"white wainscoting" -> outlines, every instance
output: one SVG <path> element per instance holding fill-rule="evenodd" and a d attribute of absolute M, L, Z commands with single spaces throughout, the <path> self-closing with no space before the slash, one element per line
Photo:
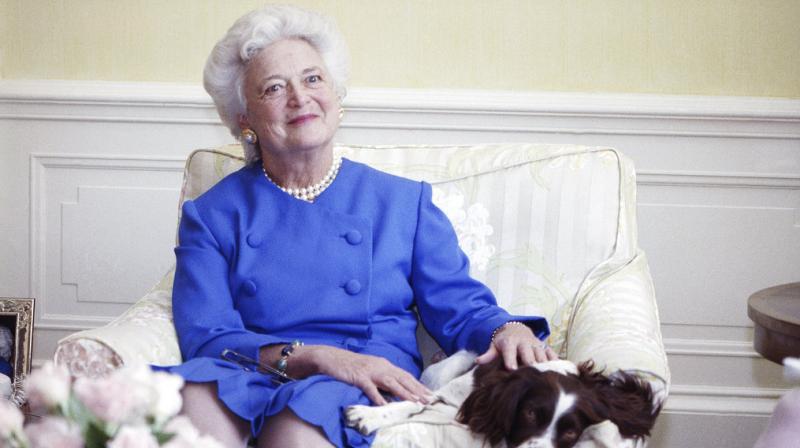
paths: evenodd
<path fill-rule="evenodd" d="M 173 158 L 105 156 L 31 154 L 31 218 L 30 235 L 38 235 L 31 242 L 31 296 L 45 299 L 38 302 L 36 330 L 78 330 L 104 323 L 137 300 L 134 292 L 140 292 L 172 266 L 174 234 L 167 231 L 175 226 L 178 217 L 177 202 L 185 158 Z"/>
<path fill-rule="evenodd" d="M 746 300 L 753 291 L 776 284 L 797 281 L 800 273 L 800 101 L 783 99 L 472 91 L 352 89 L 345 103 L 346 112 L 339 138 L 343 143 L 469 143 L 518 141 L 577 143 L 614 146 L 633 158 L 638 169 L 640 242 L 650 259 L 673 377 L 671 394 L 652 446 L 751 446 L 779 396 L 790 386 L 782 380 L 779 367 L 759 357 L 752 349 L 752 326 L 746 314 Z M 34 360 L 39 363 L 51 356 L 58 338 L 76 330 L 102 324 L 118 314 L 147 289 L 172 262 L 171 253 L 183 160 L 195 148 L 216 146 L 233 140 L 220 124 L 210 100 L 199 87 L 183 85 L 45 81 L 0 81 L 0 227 L 4 239 L 0 252 L 0 296 L 37 297 Z"/>

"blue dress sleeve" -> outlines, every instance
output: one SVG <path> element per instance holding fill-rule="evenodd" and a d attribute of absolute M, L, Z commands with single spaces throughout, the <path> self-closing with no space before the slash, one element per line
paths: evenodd
<path fill-rule="evenodd" d="M 253 359 L 258 359 L 260 346 L 287 342 L 282 339 L 248 330 L 244 325 L 240 314 L 234 307 L 234 298 L 231 293 L 228 278 L 230 268 L 221 246 L 210 229 L 204 222 L 193 201 L 186 201 L 182 208 L 182 216 L 179 228 L 179 244 L 176 248 L 176 269 L 173 290 L 173 315 L 180 348 L 184 361 L 198 357 L 219 358 L 224 349 L 234 350 Z"/>
<path fill-rule="evenodd" d="M 413 260 L 411 280 L 417 305 L 423 325 L 449 355 L 464 348 L 481 354 L 488 349 L 492 333 L 495 329 L 509 321 L 520 321 L 530 327 L 538 339 L 545 339 L 549 334 L 549 326 L 543 317 L 511 315 L 497 305 L 495 297 L 486 286 L 469 275 L 469 260 L 460 248 L 455 231 L 447 217 L 432 201 L 432 190 L 429 184 L 422 182 L 417 225 L 413 253 Z"/>

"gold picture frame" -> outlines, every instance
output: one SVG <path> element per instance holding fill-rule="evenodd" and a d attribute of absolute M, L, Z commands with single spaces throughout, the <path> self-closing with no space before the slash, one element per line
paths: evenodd
<path fill-rule="evenodd" d="M 0 297 L 0 326 L 9 328 L 12 339 L 12 348 L 9 362 L 12 368 L 11 382 L 13 386 L 12 399 L 18 399 L 21 392 L 22 380 L 30 373 L 32 352 L 34 312 L 34 298 L 10 298 Z"/>

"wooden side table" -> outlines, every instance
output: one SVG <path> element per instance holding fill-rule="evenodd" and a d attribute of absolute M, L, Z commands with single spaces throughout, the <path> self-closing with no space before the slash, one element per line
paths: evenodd
<path fill-rule="evenodd" d="M 757 292 L 750 296 L 748 302 L 748 315 L 755 324 L 754 347 L 757 352 L 769 360 L 781 364 L 784 357 L 800 357 L 800 282 L 771 287 Z"/>

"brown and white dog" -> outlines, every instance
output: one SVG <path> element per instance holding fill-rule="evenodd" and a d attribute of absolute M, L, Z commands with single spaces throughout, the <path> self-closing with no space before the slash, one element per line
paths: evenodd
<path fill-rule="evenodd" d="M 468 426 L 473 433 L 493 446 L 544 448 L 569 448 L 576 445 L 585 429 L 589 426 L 609 420 L 617 426 L 620 437 L 635 441 L 647 437 L 660 410 L 654 403 L 654 394 L 649 383 L 636 376 L 620 372 L 607 376 L 593 370 L 593 364 L 588 362 L 578 365 L 566 360 L 549 361 L 511 371 L 505 369 L 500 360 L 486 365 L 475 367 L 475 355 L 468 352 L 460 352 L 430 367 L 423 373 L 422 382 L 434 390 L 434 401 L 427 405 L 405 401 L 394 402 L 381 407 L 353 406 L 346 410 L 347 423 L 367 435 L 383 427 L 401 423 L 433 406 L 453 408 L 453 419 Z"/>

